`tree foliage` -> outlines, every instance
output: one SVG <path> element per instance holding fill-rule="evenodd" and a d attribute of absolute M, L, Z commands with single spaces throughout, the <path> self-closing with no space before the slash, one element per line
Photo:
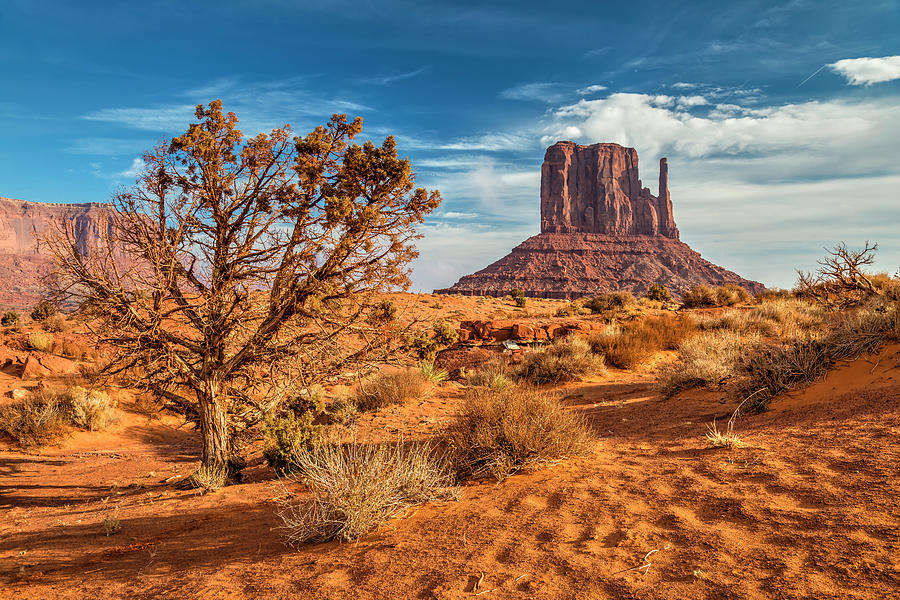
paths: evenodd
<path fill-rule="evenodd" d="M 385 347 L 385 335 L 366 320 L 377 292 L 409 285 L 407 264 L 415 257 L 415 227 L 441 203 L 439 193 L 415 187 L 409 160 L 398 157 L 393 136 L 380 144 L 351 142 L 362 130 L 362 121 L 338 115 L 305 136 L 293 137 L 289 125 L 245 140 L 234 113 L 223 113 L 220 100 L 196 107 L 196 119 L 186 133 L 149 151 L 135 185 L 114 195 L 105 235 L 88 253 L 79 252 L 74 226 L 64 225 L 45 239 L 59 264 L 58 291 L 77 301 L 90 301 L 103 324 L 105 338 L 120 349 L 108 370 L 196 415 L 203 442 L 202 460 L 206 467 L 227 465 L 234 452 L 235 433 L 270 409 L 280 398 L 336 373 L 349 364 L 371 358 L 373 350 Z"/>

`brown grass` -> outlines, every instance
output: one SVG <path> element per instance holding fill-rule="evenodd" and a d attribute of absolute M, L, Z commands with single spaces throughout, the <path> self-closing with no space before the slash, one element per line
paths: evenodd
<path fill-rule="evenodd" d="M 602 357 L 592 353 L 590 344 L 584 339 L 574 336 L 570 336 L 564 339 L 558 340 L 548 347 L 527 354 L 516 370 L 516 376 L 533 384 L 559 383 L 577 380 L 590 373 L 606 373 L 605 365 Z"/>
<path fill-rule="evenodd" d="M 563 407 L 553 395 L 525 386 L 511 386 L 498 391 L 485 388 L 474 388 L 465 396 L 461 409 L 447 430 L 446 434 L 454 461 L 461 475 L 475 477 L 492 476 L 501 480 L 523 468 L 540 463 L 582 453 L 590 448 L 591 436 L 587 427 L 581 418 Z"/>
<path fill-rule="evenodd" d="M 698 331 L 694 320 L 681 316 L 664 315 L 657 317 L 649 317 L 628 323 L 621 328 L 613 327 L 602 333 L 593 335 L 587 339 L 594 353 L 604 356 L 607 363 L 620 369 L 631 369 L 643 363 L 654 353 L 661 350 L 674 350 L 684 339 Z"/>
<path fill-rule="evenodd" d="M 658 379 L 658 386 L 665 396 L 669 397 L 684 389 L 699 386 L 719 386 L 737 374 L 742 357 L 759 341 L 755 336 L 744 336 L 728 330 L 703 333 L 685 340 L 679 345 L 677 362 L 661 368 Z"/>
<path fill-rule="evenodd" d="M 387 406 L 404 403 L 408 400 L 422 396 L 428 388 L 428 382 L 418 369 L 407 369 L 397 373 L 378 375 L 360 382 L 353 397 L 355 403 L 359 410 L 366 411 L 378 410 Z"/>
<path fill-rule="evenodd" d="M 0 431 L 17 442 L 23 448 L 29 449 L 41 447 L 52 442 L 65 434 L 67 430 L 66 426 L 69 422 L 69 413 L 64 401 L 56 395 L 50 394 L 34 394 L 22 400 L 0 406 Z"/>
<path fill-rule="evenodd" d="M 298 504 L 284 503 L 279 513 L 286 540 L 292 544 L 326 541 L 331 539 L 354 540 L 374 530 L 385 521 L 414 505 L 430 501 L 454 498 L 452 471 L 445 456 L 438 453 L 428 444 L 396 444 L 371 446 L 354 443 L 346 446 L 324 446 L 299 454 L 296 461 L 297 474 L 290 477 L 305 485 L 312 494 L 311 498 Z"/>

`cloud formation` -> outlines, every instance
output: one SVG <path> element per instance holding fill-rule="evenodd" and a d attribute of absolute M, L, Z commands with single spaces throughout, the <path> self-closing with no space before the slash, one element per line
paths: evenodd
<path fill-rule="evenodd" d="M 537 101 L 551 103 L 560 101 L 565 98 L 562 85 L 557 83 L 543 82 L 534 82 L 521 84 L 504 90 L 500 92 L 500 96 L 504 99 L 526 101 Z"/>
<path fill-rule="evenodd" d="M 868 85 L 900 79 L 900 55 L 877 58 L 867 57 L 852 59 L 844 59 L 828 65 L 832 70 L 846 78 L 850 85 Z"/>

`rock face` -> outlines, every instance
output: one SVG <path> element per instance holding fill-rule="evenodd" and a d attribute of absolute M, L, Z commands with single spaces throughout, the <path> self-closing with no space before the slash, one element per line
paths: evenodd
<path fill-rule="evenodd" d="M 660 160 L 658 196 L 653 196 L 639 178 L 637 152 L 616 144 L 578 145 L 564 140 L 547 149 L 542 169 L 541 194 L 541 233 L 526 240 L 505 257 L 472 275 L 465 276 L 452 287 L 434 292 L 500 296 L 515 288 L 523 289 L 527 296 L 570 299 L 619 290 L 642 294 L 654 283 L 665 285 L 674 295 L 681 295 L 696 285 L 739 284 L 754 293 L 764 290 L 763 284 L 744 279 L 732 272 L 708 262 L 679 239 L 668 188 L 668 166 L 665 157 Z"/>
<path fill-rule="evenodd" d="M 74 225 L 80 250 L 86 252 L 90 244 L 100 236 L 103 228 L 108 226 L 105 217 L 109 208 L 99 203 L 75 204 L 61 204 L 37 203 L 0 197 L 0 280 L 4 285 L 0 286 L 0 308 L 26 309 L 38 302 L 46 291 L 41 279 L 53 268 L 53 262 L 47 251 L 38 244 L 39 236 L 46 232 L 54 222 L 70 222 Z"/>

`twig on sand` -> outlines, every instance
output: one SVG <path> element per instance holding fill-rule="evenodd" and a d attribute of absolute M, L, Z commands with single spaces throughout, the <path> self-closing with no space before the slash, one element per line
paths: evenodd
<path fill-rule="evenodd" d="M 642 560 L 642 564 L 638 566 L 626 569 L 613 573 L 613 575 L 633 571 L 641 571 L 643 568 L 642 575 L 646 575 L 652 565 L 648 558 L 661 550 L 667 550 L 672 546 L 668 543 L 665 547 L 652 550 L 647 553 Z"/>
<path fill-rule="evenodd" d="M 515 579 L 514 581 L 517 582 L 528 575 L 528 573 L 524 573 Z"/>
<path fill-rule="evenodd" d="M 480 585 L 483 581 L 485 576 L 484 572 L 482 571 L 479 578 L 475 583 L 473 587 L 473 592 L 477 592 Z"/>
<path fill-rule="evenodd" d="M 488 590 L 484 590 L 480 592 L 476 592 L 475 595 L 476 596 L 481 596 L 479 595 L 490 593 L 496 591 L 497 588 L 495 588 Z"/>

